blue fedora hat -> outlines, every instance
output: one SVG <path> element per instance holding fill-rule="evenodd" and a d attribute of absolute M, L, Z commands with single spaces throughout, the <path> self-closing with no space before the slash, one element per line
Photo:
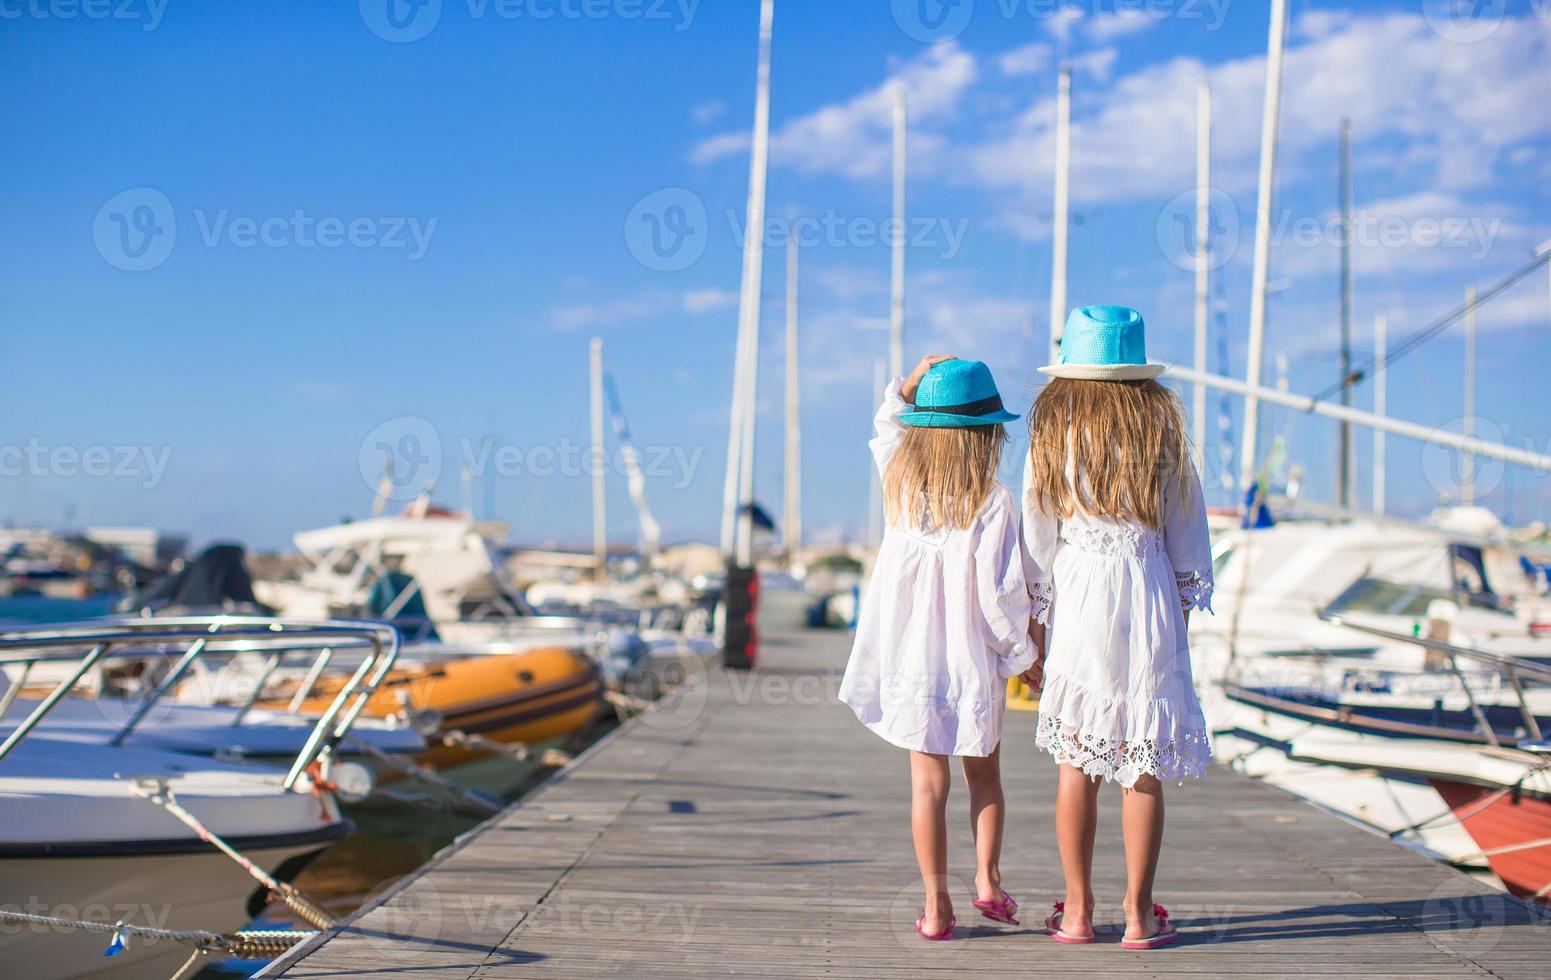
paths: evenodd
<path fill-rule="evenodd" d="M 1145 323 L 1140 313 L 1128 307 L 1105 305 L 1078 307 L 1071 311 L 1064 330 L 1056 364 L 1039 368 L 1039 372 L 1053 377 L 1083 380 L 1125 381 L 1155 378 L 1166 370 L 1166 365 L 1147 362 L 1145 347 Z"/>
<path fill-rule="evenodd" d="M 1018 416 L 1005 410 L 989 368 L 982 361 L 953 359 L 937 363 L 928 371 L 919 384 L 915 399 L 916 411 L 900 414 L 900 421 L 907 425 L 921 427 L 965 427 L 1003 423 L 1016 420 Z"/>

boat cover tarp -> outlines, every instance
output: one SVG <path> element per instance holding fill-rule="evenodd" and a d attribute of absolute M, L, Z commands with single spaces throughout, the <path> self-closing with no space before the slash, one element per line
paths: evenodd
<path fill-rule="evenodd" d="M 219 543 L 211 546 L 177 572 L 164 577 L 133 597 L 129 604 L 131 608 L 159 610 L 167 608 L 196 609 L 243 607 L 269 613 L 270 609 L 256 599 L 251 576 L 246 566 L 244 549 L 238 544 Z"/>

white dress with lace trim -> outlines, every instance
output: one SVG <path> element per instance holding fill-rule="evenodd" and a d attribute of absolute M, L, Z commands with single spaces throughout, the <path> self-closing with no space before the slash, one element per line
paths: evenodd
<path fill-rule="evenodd" d="M 1188 609 L 1210 610 L 1213 579 L 1204 503 L 1193 471 L 1185 489 L 1168 494 L 1162 528 L 1079 513 L 1063 521 L 1043 513 L 1037 505 L 1026 468 L 1022 498 L 1026 571 L 1036 619 L 1047 626 L 1045 681 L 1035 742 L 1060 764 L 1071 764 L 1091 776 L 1130 786 L 1146 774 L 1168 781 L 1203 776 L 1211 757 L 1206 725 L 1192 677 L 1184 613 Z"/>

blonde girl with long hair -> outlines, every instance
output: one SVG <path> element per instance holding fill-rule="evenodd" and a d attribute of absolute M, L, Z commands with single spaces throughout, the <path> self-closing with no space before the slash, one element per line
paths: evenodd
<path fill-rule="evenodd" d="M 1183 409 L 1177 396 L 1154 380 L 1164 367 L 1146 362 L 1143 318 L 1134 310 L 1111 305 L 1074 309 L 1066 325 L 1058 363 L 1039 369 L 1052 378 L 1039 393 L 1030 414 L 1030 446 L 1021 499 L 1036 636 L 1043 650 L 1043 686 L 1036 742 L 1059 766 L 1057 830 L 1067 892 L 1045 924 L 1052 937 L 1069 944 L 1094 942 L 1094 898 L 1091 879 L 1099 787 L 1110 780 L 1122 786 L 1122 820 L 1128 883 L 1123 905 L 1126 927 L 1122 946 L 1143 951 L 1172 944 L 1178 933 L 1152 895 L 1164 824 L 1163 782 L 1202 776 L 1211 758 L 1204 719 L 1192 679 L 1186 630 L 1191 609 L 1211 610 L 1212 566 L 1203 496 L 1187 445 Z"/>
<path fill-rule="evenodd" d="M 868 585 L 840 697 L 867 727 L 887 741 L 910 752 L 911 828 L 926 901 L 914 929 L 924 940 L 952 939 L 956 919 L 947 876 L 946 802 L 951 781 L 949 756 L 962 756 L 977 862 L 973 907 L 991 920 L 1016 926 L 1017 903 L 1003 890 L 999 865 L 1005 806 L 1000 780 L 999 749 L 1007 679 L 1034 668 L 1035 654 L 1029 631 L 1031 605 L 1021 555 L 1018 505 L 1011 491 L 995 478 L 1006 436 L 1003 424 L 1018 417 L 1005 411 L 989 370 L 980 362 L 928 356 L 907 377 L 891 383 L 875 419 L 876 435 L 870 444 L 882 483 L 886 528 Z"/>

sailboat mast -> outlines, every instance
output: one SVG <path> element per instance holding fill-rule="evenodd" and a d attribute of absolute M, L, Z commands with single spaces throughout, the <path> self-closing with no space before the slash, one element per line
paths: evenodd
<path fill-rule="evenodd" d="M 774 0 L 762 0 L 761 8 L 755 116 L 751 152 L 749 193 L 747 201 L 733 399 L 729 429 L 729 448 L 724 489 L 722 544 L 724 553 L 745 565 L 752 560 L 752 489 L 755 386 L 757 382 L 758 344 L 763 249 L 766 175 L 768 166 L 770 66 Z"/>
<path fill-rule="evenodd" d="M 1207 369 L 1208 319 L 1209 314 L 1210 190 L 1211 92 L 1209 84 L 1203 79 L 1198 88 L 1197 117 L 1195 228 L 1195 283 L 1194 362 L 1196 371 L 1205 373 Z M 1207 388 L 1201 384 L 1195 384 L 1193 392 L 1192 421 L 1198 473 L 1205 469 L 1206 422 Z"/>
<path fill-rule="evenodd" d="M 867 469 L 869 490 L 867 523 L 865 538 L 868 549 L 875 554 L 882 541 L 884 520 L 883 513 L 881 483 L 875 467 L 869 465 Z M 874 361 L 873 394 L 873 405 L 881 404 L 886 389 L 887 381 L 885 364 L 882 360 Z"/>
<path fill-rule="evenodd" d="M 801 543 L 801 469 L 798 313 L 799 285 L 799 246 L 795 240 L 789 238 L 787 248 L 785 382 L 785 512 L 783 525 L 789 561 L 795 562 Z"/>
<path fill-rule="evenodd" d="M 890 377 L 901 377 L 904 373 L 903 339 L 904 335 L 904 300 L 905 246 L 907 237 L 905 224 L 906 135 L 907 119 L 906 90 L 902 83 L 895 87 L 893 109 L 893 170 L 892 193 L 894 239 L 892 243 L 891 297 L 889 359 Z"/>
<path fill-rule="evenodd" d="M 1375 363 L 1381 367 L 1374 374 L 1374 414 L 1382 419 L 1387 414 L 1387 384 L 1388 372 L 1384 367 L 1387 355 L 1387 317 L 1381 312 L 1375 316 Z M 1375 426 L 1373 441 L 1373 509 L 1376 515 L 1384 515 L 1386 507 L 1386 484 L 1385 431 Z"/>
<path fill-rule="evenodd" d="M 602 376 L 602 340 L 594 337 L 590 343 L 590 372 L 592 465 L 592 511 L 595 575 L 601 582 L 606 571 L 605 499 L 604 432 Z"/>
<path fill-rule="evenodd" d="M 1473 438 L 1476 433 L 1477 354 L 1477 288 L 1472 286 L 1467 289 L 1466 300 L 1467 309 L 1465 321 L 1464 390 L 1462 427 L 1466 438 Z M 1469 507 L 1475 503 L 1475 456 L 1467 450 L 1462 453 L 1462 476 L 1461 503 Z"/>
<path fill-rule="evenodd" d="M 1253 277 L 1246 377 L 1251 392 L 1246 393 L 1242 452 L 1240 462 L 1242 487 L 1252 487 L 1256 478 L 1260 399 L 1252 391 L 1260 385 L 1263 360 L 1271 223 L 1287 4 L 1285 0 L 1273 0 L 1268 42 L 1267 76 L 1263 114 L 1255 231 Z"/>
<path fill-rule="evenodd" d="M 1052 279 L 1050 305 L 1050 364 L 1056 361 L 1061 342 L 1067 310 L 1067 239 L 1069 219 L 1070 120 L 1071 108 L 1071 71 L 1069 66 L 1063 65 L 1059 74 L 1057 108 L 1052 245 Z"/>
<path fill-rule="evenodd" d="M 1341 381 L 1341 403 L 1348 408 L 1352 405 L 1351 371 L 1352 367 L 1351 303 L 1352 293 L 1351 266 L 1351 217 L 1350 122 L 1344 117 L 1340 125 L 1339 148 L 1339 197 L 1341 237 L 1340 246 L 1340 344 L 1339 365 Z M 1343 421 L 1340 427 L 1339 454 L 1337 472 L 1338 502 L 1343 509 L 1350 509 L 1352 501 L 1353 455 L 1352 425 Z"/>

